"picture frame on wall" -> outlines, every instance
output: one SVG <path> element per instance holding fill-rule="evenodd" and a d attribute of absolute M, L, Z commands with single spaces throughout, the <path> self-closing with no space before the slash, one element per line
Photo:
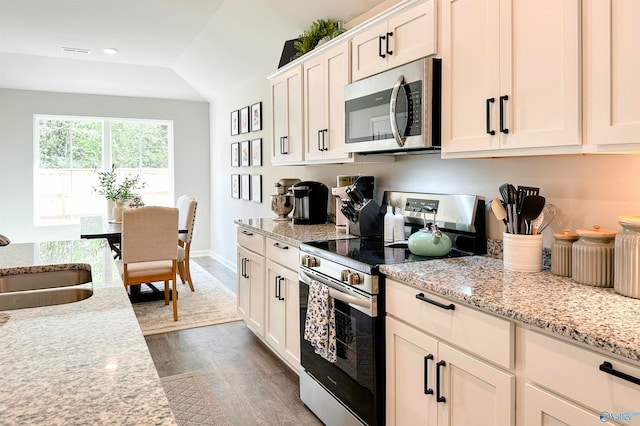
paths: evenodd
<path fill-rule="evenodd" d="M 250 175 L 246 174 L 242 174 L 244 175 L 241 175 L 241 181 L 240 185 L 241 197 L 244 200 L 251 200 L 251 196 Z"/>
<path fill-rule="evenodd" d="M 231 194 L 232 198 L 239 199 L 240 197 L 240 175 L 238 174 L 232 174 L 231 177 Z"/>
<path fill-rule="evenodd" d="M 250 157 L 251 155 L 250 142 L 251 141 L 247 140 L 246 141 L 242 141 L 240 144 L 240 164 L 243 168 L 244 167 L 250 166 Z"/>
<path fill-rule="evenodd" d="M 260 203 L 262 202 L 262 175 L 251 175 L 251 199 L 253 202 Z"/>
<path fill-rule="evenodd" d="M 234 136 L 239 134 L 239 110 L 236 110 L 231 112 L 231 135 Z"/>
<path fill-rule="evenodd" d="M 262 138 L 259 138 L 251 140 L 251 164 L 254 166 L 262 166 Z"/>
<path fill-rule="evenodd" d="M 234 167 L 239 167 L 240 163 L 240 149 L 239 145 L 241 145 L 237 142 L 231 144 L 231 166 Z"/>
<path fill-rule="evenodd" d="M 240 111 L 240 133 L 244 134 L 249 132 L 249 111 L 250 107 L 248 106 L 243 108 Z"/>
<path fill-rule="evenodd" d="M 251 132 L 262 130 L 262 102 L 257 102 L 251 106 Z"/>

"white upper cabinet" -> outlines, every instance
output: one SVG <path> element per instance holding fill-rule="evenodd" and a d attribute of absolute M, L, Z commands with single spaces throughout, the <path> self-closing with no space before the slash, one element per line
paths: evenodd
<path fill-rule="evenodd" d="M 303 159 L 303 138 L 302 95 L 302 68 L 298 66 L 270 80 L 271 87 L 272 129 L 271 160 L 273 164 L 301 163 Z"/>
<path fill-rule="evenodd" d="M 442 57 L 443 61 L 442 128 L 442 157 L 466 157 L 581 152 L 581 80 L 580 75 L 581 19 L 580 0 L 444 0 L 442 4 Z"/>
<path fill-rule="evenodd" d="M 416 4 L 389 17 L 385 17 L 375 24 L 353 36 L 352 41 L 352 77 L 354 81 L 412 61 L 436 53 L 437 44 L 436 5 L 436 0 L 425 0 Z"/>
<path fill-rule="evenodd" d="M 351 158 L 349 154 L 344 152 L 345 127 L 344 114 L 344 86 L 349 83 L 350 66 L 349 43 L 346 41 L 333 47 L 322 54 L 313 57 L 304 62 L 303 66 L 304 86 L 305 150 L 305 161 L 332 161 Z"/>
<path fill-rule="evenodd" d="M 631 0 L 590 0 L 584 2 L 585 24 L 585 105 L 587 148 L 593 151 L 619 151 L 640 149 L 640 58 L 637 45 L 640 38 L 640 2 Z"/>

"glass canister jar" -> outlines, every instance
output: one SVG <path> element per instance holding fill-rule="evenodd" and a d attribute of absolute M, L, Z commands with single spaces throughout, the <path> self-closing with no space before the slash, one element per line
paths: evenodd
<path fill-rule="evenodd" d="M 640 215 L 627 215 L 618 217 L 619 223 L 623 229 L 615 236 L 615 259 L 614 290 L 621 295 L 640 299 Z"/>
<path fill-rule="evenodd" d="M 551 273 L 559 276 L 570 277 L 572 276 L 572 247 L 574 242 L 579 238 L 577 234 L 572 232 L 568 229 L 564 229 L 562 233 L 553 233 L 555 240 L 551 247 Z"/>
<path fill-rule="evenodd" d="M 613 287 L 614 273 L 614 239 L 617 231 L 601 229 L 599 225 L 594 225 L 592 229 L 577 229 L 576 232 L 580 239 L 574 243 L 572 247 L 572 279 L 578 283 L 600 287 Z"/>

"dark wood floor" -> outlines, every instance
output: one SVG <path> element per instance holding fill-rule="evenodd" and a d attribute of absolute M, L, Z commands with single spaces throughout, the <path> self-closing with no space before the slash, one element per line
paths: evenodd
<path fill-rule="evenodd" d="M 243 321 L 148 336 L 146 340 L 157 370 L 160 377 L 200 370 L 205 373 L 213 391 L 234 425 L 242 426 L 257 425 L 321 425 L 319 421 L 299 399 L 298 376 L 293 372 L 258 339 L 246 326 Z M 236 281 L 235 275 L 218 262 L 209 257 L 192 259 L 235 291 Z"/>

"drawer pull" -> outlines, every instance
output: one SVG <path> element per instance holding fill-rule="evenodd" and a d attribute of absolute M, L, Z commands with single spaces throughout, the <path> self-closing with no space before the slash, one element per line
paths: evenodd
<path fill-rule="evenodd" d="M 248 231 L 244 230 L 242 230 L 242 234 L 245 235 L 249 236 L 253 236 L 254 234 Z"/>
<path fill-rule="evenodd" d="M 428 362 L 429 360 L 433 360 L 434 358 L 433 354 L 428 354 L 428 355 L 424 357 L 424 394 L 426 395 L 431 394 L 432 396 L 433 392 L 433 389 L 429 388 L 428 385 L 428 372 L 427 374 L 428 367 Z"/>
<path fill-rule="evenodd" d="M 442 360 L 436 363 L 436 400 L 438 403 L 442 402 L 446 402 L 446 397 L 441 395 L 440 380 L 440 367 L 442 367 L 446 366 L 446 362 Z"/>
<path fill-rule="evenodd" d="M 281 244 L 277 242 L 272 245 L 275 247 L 283 250 L 287 250 L 290 248 L 287 246 L 279 245 Z"/>
<path fill-rule="evenodd" d="M 420 300 L 429 303 L 446 310 L 455 310 L 455 305 L 453 304 L 446 305 L 425 297 L 424 293 L 420 293 L 415 296 L 415 297 Z"/>
<path fill-rule="evenodd" d="M 612 375 L 628 381 L 637 385 L 640 385 L 640 378 L 615 370 L 610 362 L 605 361 L 599 366 L 599 370 Z"/>

